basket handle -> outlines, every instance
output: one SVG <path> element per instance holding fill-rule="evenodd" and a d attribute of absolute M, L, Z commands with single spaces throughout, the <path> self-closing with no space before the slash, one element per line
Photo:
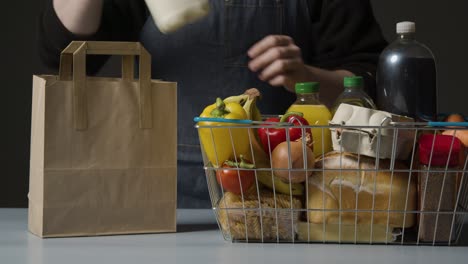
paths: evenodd
<path fill-rule="evenodd" d="M 432 127 L 447 127 L 451 126 L 458 127 L 468 127 L 468 122 L 428 122 L 428 125 Z"/>
<path fill-rule="evenodd" d="M 73 101 L 74 125 L 76 130 L 86 130 L 88 125 L 88 120 L 86 96 L 86 55 L 122 55 L 122 79 L 128 81 L 134 81 L 134 62 L 135 56 L 139 56 L 139 86 L 138 84 L 139 93 L 140 128 L 144 129 L 152 127 L 151 91 L 151 57 L 147 50 L 138 42 L 106 42 L 84 41 L 72 41 L 70 45 L 63 50 L 61 54 L 59 76 L 59 80 L 64 81 L 73 81 Z"/>

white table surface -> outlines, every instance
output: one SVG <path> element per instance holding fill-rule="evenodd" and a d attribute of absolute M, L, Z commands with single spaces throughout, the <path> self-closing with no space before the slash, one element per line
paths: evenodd
<path fill-rule="evenodd" d="M 136 264 L 143 263 L 184 263 L 188 264 L 227 263 L 243 264 L 248 263 L 280 263 L 284 264 L 299 263 L 373 263 L 377 264 L 394 263 L 426 264 L 433 263 L 468 263 L 468 247 L 391 246 L 299 244 L 257 244 L 233 243 L 225 241 L 218 230 L 213 213 L 209 210 L 178 210 L 178 234 L 164 234 L 142 235 L 95 237 L 42 239 L 34 236 L 27 231 L 27 209 L 0 209 L 0 264 L 28 263 L 43 264 L 68 264 L 109 263 L 113 264 L 128 263 Z"/>

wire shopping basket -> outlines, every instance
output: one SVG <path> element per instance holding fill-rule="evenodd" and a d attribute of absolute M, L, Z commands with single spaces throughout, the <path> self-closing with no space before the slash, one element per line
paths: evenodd
<path fill-rule="evenodd" d="M 306 136 L 308 129 L 324 138 L 321 142 L 313 142 L 314 147 L 321 143 L 322 152 L 310 159 L 309 142 L 305 136 L 293 143 L 287 139 L 282 155 L 277 156 L 269 140 L 267 146 L 259 139 L 259 130 L 282 129 L 289 139 L 290 133 L 288 124 L 235 120 L 205 119 L 196 118 L 210 197 L 220 230 L 225 240 L 238 242 L 390 244 L 411 245 L 460 245 L 464 223 L 468 221 L 468 161 L 467 152 L 456 136 L 468 132 L 468 123 L 389 123 L 379 126 L 351 126 L 339 125 L 317 126 L 297 126 Z M 445 140 L 444 150 L 447 155 L 443 156 L 439 150 L 441 138 Z M 429 150 L 424 150 L 424 142 L 429 143 Z M 283 162 L 277 162 L 278 157 L 283 157 Z M 330 143 L 330 150 L 325 146 Z M 225 162 L 229 157 L 232 162 Z"/>

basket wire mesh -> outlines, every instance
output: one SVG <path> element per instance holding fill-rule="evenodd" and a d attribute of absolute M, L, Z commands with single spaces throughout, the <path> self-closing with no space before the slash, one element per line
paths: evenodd
<path fill-rule="evenodd" d="M 238 195 L 228 192 L 216 178 L 217 169 L 206 155 L 206 147 L 201 147 L 209 193 L 219 227 L 225 240 L 237 242 L 284 243 L 333 243 L 372 244 L 431 245 L 458 245 L 468 213 L 468 182 L 467 176 L 468 158 L 464 149 L 457 168 L 450 167 L 448 160 L 445 168 L 433 168 L 421 169 L 418 163 L 418 139 L 421 134 L 438 134 L 446 128 L 455 131 L 468 129 L 464 127 L 445 127 L 446 123 L 429 126 L 425 123 L 392 123 L 386 126 L 343 126 L 339 125 L 319 126 L 300 126 L 304 134 L 307 128 L 320 129 L 324 135 L 325 130 L 342 131 L 348 130 L 373 131 L 376 142 L 376 157 L 372 158 L 357 152 L 353 154 L 356 160 L 357 167 L 349 169 L 344 166 L 347 161 L 343 143 L 334 148 L 334 155 L 339 156 L 339 167 L 334 170 L 323 165 L 318 168 L 308 168 L 305 146 L 303 148 L 304 168 L 293 168 L 290 156 L 288 168 L 274 169 L 270 160 L 270 167 L 250 169 L 231 168 L 237 172 L 239 184 L 242 185 L 241 172 L 245 170 L 253 171 L 255 179 L 253 186 L 248 192 L 241 188 Z M 227 124 L 206 126 L 196 125 L 197 130 L 209 131 L 211 143 L 215 147 L 219 141 L 214 132 L 220 129 L 228 130 L 225 147 L 231 148 L 234 154 L 234 161 L 238 162 L 240 153 L 236 153 L 235 141 L 232 134 L 239 130 L 248 131 L 250 157 L 253 164 L 256 164 L 255 145 L 256 136 L 255 131 L 260 128 L 271 128 L 271 124 L 256 123 L 246 124 Z M 293 185 L 289 184 L 289 193 L 279 192 L 275 183 L 275 170 L 287 170 L 291 178 L 291 172 L 298 171 L 311 172 L 313 176 L 305 178 L 303 195 L 293 195 Z M 327 208 L 326 202 L 328 198 L 326 176 L 338 173 L 338 208 Z M 390 158 L 381 160 L 379 156 L 383 134 L 393 137 Z M 345 196 L 347 180 L 343 179 L 345 175 L 355 175 L 354 197 L 353 206 L 345 206 L 350 196 Z M 309 206 L 309 194 L 318 188 L 311 183 L 315 178 L 321 185 L 321 206 L 313 207 Z M 381 202 L 380 186 L 382 182 L 377 180 L 383 174 L 389 177 L 388 190 L 388 201 Z M 442 183 L 439 190 L 428 192 L 428 179 L 433 173 L 442 177 Z M 363 200 L 361 190 L 363 177 L 371 178 L 371 198 Z M 409 157 L 403 161 L 396 159 L 403 138 L 408 141 L 404 143 L 410 150 Z M 428 232 L 427 227 L 423 222 L 436 217 L 430 232 L 432 239 L 421 239 L 423 233 Z M 442 203 L 447 195 L 452 195 L 455 201 L 451 210 L 442 209 Z M 260 175 L 271 177 L 272 188 L 267 187 L 259 181 Z M 436 203 L 435 209 L 423 209 L 428 198 Z M 364 168 L 360 164 L 371 159 L 375 162 L 373 167 Z M 451 190 L 447 190 L 448 182 L 455 176 L 456 184 Z M 358 134 L 357 143 L 369 139 L 363 134 Z M 448 239 L 437 239 L 442 229 Z M 361 203 L 370 203 L 370 208 L 360 208 Z M 421 175 L 426 175 L 426 181 L 421 183 Z M 325 151 L 324 141 L 313 144 L 321 144 Z M 399 163 L 406 163 L 406 167 L 402 168 Z M 287 139 L 290 131 L 285 128 Z M 216 159 L 216 165 L 224 162 Z M 272 150 L 268 140 L 270 156 Z M 401 201 L 398 208 L 392 208 Z M 288 143 L 288 153 L 292 152 Z M 214 147 L 215 157 L 218 148 Z M 449 147 L 451 153 L 454 144 Z M 304 137 L 301 144 L 306 144 Z M 324 150 L 321 156 L 326 157 Z"/>

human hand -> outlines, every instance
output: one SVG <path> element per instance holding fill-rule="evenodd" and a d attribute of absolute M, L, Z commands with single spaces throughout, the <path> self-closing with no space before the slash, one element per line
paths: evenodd
<path fill-rule="evenodd" d="M 59 19 L 65 27 L 68 30 L 74 34 L 85 36 L 90 35 L 96 33 L 100 25 L 101 18 L 102 14 L 103 4 L 103 0 L 53 0 L 53 7 Z"/>
<path fill-rule="evenodd" d="M 300 48 L 296 45 L 291 37 L 283 35 L 269 35 L 252 46 L 248 51 L 248 55 L 251 59 L 249 66 L 250 70 L 258 73 L 259 79 L 268 83 L 273 86 L 282 86 L 293 92 L 296 83 L 310 81 L 312 77 L 307 65 L 305 65 L 302 59 Z"/>

